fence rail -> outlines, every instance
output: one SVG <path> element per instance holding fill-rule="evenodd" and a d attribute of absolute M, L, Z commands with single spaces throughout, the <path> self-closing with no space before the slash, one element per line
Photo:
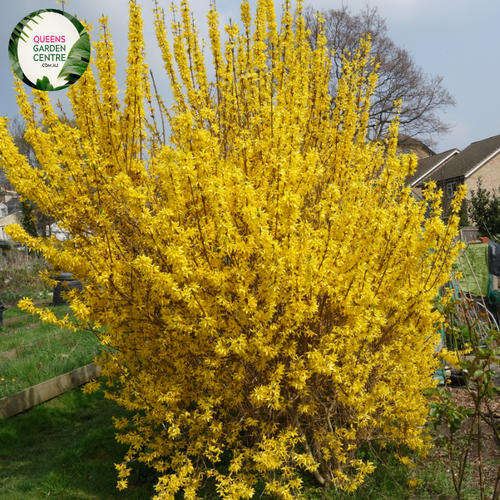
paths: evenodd
<path fill-rule="evenodd" d="M 99 377 L 101 373 L 102 367 L 92 363 L 41 383 L 7 397 L 0 399 L 0 419 L 15 415 L 53 398 L 71 389 L 84 384 L 95 378 Z"/>

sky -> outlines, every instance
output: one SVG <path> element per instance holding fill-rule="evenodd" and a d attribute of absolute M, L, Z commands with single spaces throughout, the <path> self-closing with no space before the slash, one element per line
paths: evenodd
<path fill-rule="evenodd" d="M 455 98 L 457 104 L 441 115 L 444 121 L 453 125 L 452 132 L 439 139 L 434 150 L 438 153 L 453 148 L 463 149 L 473 142 L 500 134 L 500 36 L 498 30 L 500 15 L 500 2 L 496 0 L 343 0 L 355 15 L 367 4 L 378 9 L 381 16 L 386 19 L 389 35 L 396 44 L 406 49 L 423 71 L 431 76 L 439 75 L 443 77 L 443 84 Z M 45 8 L 61 8 L 61 4 L 53 0 L 1 0 L 2 10 L 0 17 L 0 52 L 0 116 L 14 117 L 18 112 L 13 89 L 13 81 L 7 49 L 10 35 L 17 23 L 31 12 Z M 99 18 L 106 14 L 113 38 L 118 66 L 117 76 L 119 88 L 123 90 L 125 81 L 128 11 L 126 0 L 70 0 L 64 10 L 93 25 L 95 35 L 99 27 Z M 169 84 L 164 74 L 154 35 L 152 9 L 154 4 L 153 0 L 137 0 L 143 7 L 148 60 L 159 91 L 166 103 L 170 100 Z M 216 0 L 222 24 L 239 20 L 239 0 Z M 209 6 L 209 0 L 190 0 L 191 8 L 197 20 L 200 36 L 207 39 L 205 16 Z M 304 5 L 311 5 L 318 10 L 342 7 L 342 0 L 305 0 Z M 50 93 L 54 101 L 60 100 L 67 114 L 71 113 L 65 90 Z M 158 0 L 167 12 L 172 0 Z M 255 9 L 256 0 L 250 0 L 251 6 Z M 277 9 L 281 4 L 280 0 L 275 2 Z"/>

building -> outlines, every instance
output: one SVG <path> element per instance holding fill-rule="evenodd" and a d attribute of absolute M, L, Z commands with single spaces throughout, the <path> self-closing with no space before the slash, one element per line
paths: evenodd
<path fill-rule="evenodd" d="M 18 194 L 14 191 L 8 190 L 0 187 L 0 244 L 10 241 L 10 237 L 6 235 L 4 230 L 7 225 L 15 223 L 21 224 L 22 214 Z"/>
<path fill-rule="evenodd" d="M 468 188 L 467 198 L 470 198 L 470 189 L 476 190 L 479 178 L 481 178 L 483 188 L 490 190 L 497 190 L 500 186 L 500 134 L 471 144 L 461 152 L 448 155 L 446 161 L 442 161 L 428 172 L 417 179 L 415 174 L 412 178 L 416 180 L 411 185 L 418 189 L 422 188 L 427 181 L 434 180 L 439 188 L 443 190 L 443 207 L 445 214 L 449 213 L 451 202 L 459 186 L 464 183 Z M 450 150 L 449 153 L 459 150 Z M 426 166 L 425 161 L 422 170 Z"/>
<path fill-rule="evenodd" d="M 442 167 L 453 158 L 461 152 L 457 149 L 453 149 L 419 160 L 418 165 L 414 173 L 407 181 L 414 191 L 420 196 L 422 195 L 422 188 L 424 180 L 428 178 L 436 171 Z"/>
<path fill-rule="evenodd" d="M 397 154 L 415 154 L 419 161 L 425 158 L 427 158 L 435 155 L 435 152 L 420 140 L 409 136 L 401 133 L 398 137 Z"/>

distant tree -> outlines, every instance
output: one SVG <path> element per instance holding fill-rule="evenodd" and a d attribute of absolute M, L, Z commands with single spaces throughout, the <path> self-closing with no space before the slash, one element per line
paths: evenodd
<path fill-rule="evenodd" d="M 2 161 L 0 158 L 0 187 L 9 187 L 10 185 L 9 181 L 5 172 L 2 167 Z"/>
<path fill-rule="evenodd" d="M 470 200 L 468 204 L 468 213 L 478 228 L 480 236 L 490 237 L 491 238 L 500 235 L 500 193 L 490 191 L 482 187 L 482 179 L 479 177 L 477 184 L 477 190 L 470 190 Z"/>
<path fill-rule="evenodd" d="M 38 164 L 33 148 L 24 137 L 26 124 L 25 123 L 20 116 L 15 116 L 10 122 L 9 130 L 13 137 L 14 142 L 20 153 L 26 157 L 31 165 L 36 167 Z M 0 157 L 0 187 L 6 187 L 10 188 L 11 184 L 4 169 L 2 167 L 2 160 Z"/>
<path fill-rule="evenodd" d="M 20 153 L 26 157 L 30 165 L 36 168 L 40 166 L 33 147 L 25 138 L 26 124 L 24 120 L 20 116 L 16 116 L 10 120 L 10 132 L 13 136 L 14 142 L 18 149 Z"/>
<path fill-rule="evenodd" d="M 438 113 L 455 104 L 454 98 L 442 84 L 443 78 L 439 76 L 429 76 L 417 65 L 408 51 L 398 46 L 389 38 L 386 20 L 382 18 L 376 7 L 367 6 L 358 14 L 354 15 L 346 5 L 336 9 L 322 10 L 320 13 L 325 21 L 325 35 L 327 39 L 327 47 L 333 51 L 330 56 L 332 63 L 331 79 L 329 89 L 334 97 L 337 92 L 337 86 L 342 73 L 342 56 L 353 59 L 360 39 L 368 33 L 371 37 L 371 54 L 375 62 L 380 65 L 378 71 L 378 81 L 372 98 L 369 122 L 369 137 L 373 139 L 383 136 L 396 113 L 394 106 L 394 100 L 402 100 L 402 107 L 399 120 L 401 133 L 420 139 L 429 146 L 435 146 L 438 137 L 448 133 L 451 129 L 451 125 L 442 121 Z M 312 47 L 316 47 L 319 34 L 319 28 L 315 9 L 309 5 L 305 10 L 306 23 L 311 32 L 309 39 Z"/>
<path fill-rule="evenodd" d="M 468 207 L 467 200 L 464 200 L 460 209 L 459 216 L 460 217 L 459 226 L 462 227 L 468 226 L 470 225 L 470 221 L 468 215 Z"/>
<path fill-rule="evenodd" d="M 35 205 L 29 201 L 23 200 L 20 202 L 20 206 L 22 213 L 21 224 L 26 233 L 34 237 L 38 236 L 37 221 L 33 213 Z"/>

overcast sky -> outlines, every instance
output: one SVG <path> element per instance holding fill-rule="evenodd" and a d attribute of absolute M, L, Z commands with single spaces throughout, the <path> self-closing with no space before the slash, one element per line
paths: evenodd
<path fill-rule="evenodd" d="M 499 92 L 500 74 L 500 38 L 498 27 L 500 16 L 500 2 L 496 0 L 380 0 L 376 2 L 363 0 L 343 1 L 355 14 L 367 3 L 371 6 L 377 6 L 382 17 L 386 19 L 390 35 L 394 42 L 408 50 L 418 65 L 431 76 L 440 75 L 444 77 L 443 84 L 455 98 L 457 105 L 449 109 L 443 117 L 445 121 L 454 125 L 452 132 L 438 141 L 436 153 L 453 148 L 463 149 L 473 142 L 500 134 L 500 96 Z M 36 10 L 44 8 L 61 8 L 54 0 L 3 0 L 0 21 L 0 62 L 0 115 L 14 117 L 17 112 L 7 47 L 11 31 L 23 17 Z M 65 10 L 92 24 L 97 32 L 99 16 L 107 14 L 116 50 L 119 88 L 123 90 L 127 37 L 127 0 L 71 0 Z M 148 62 L 153 70 L 158 87 L 165 101 L 169 101 L 168 81 L 162 74 L 161 61 L 156 46 L 152 24 L 153 0 L 138 0 L 144 9 Z M 239 0 L 217 0 L 217 6 L 224 24 L 231 17 L 234 22 L 239 19 Z M 209 0 L 191 0 L 190 4 L 198 23 L 200 34 L 207 40 L 205 17 Z M 317 9 L 341 7 L 342 2 L 333 0 L 316 0 L 304 3 Z M 50 93 L 55 100 L 60 99 L 69 115 L 70 111 L 64 90 Z M 167 11 L 172 1 L 157 0 Z M 256 0 L 251 0 L 251 5 L 255 7 Z M 280 0 L 275 2 L 278 7 L 282 4 Z"/>

